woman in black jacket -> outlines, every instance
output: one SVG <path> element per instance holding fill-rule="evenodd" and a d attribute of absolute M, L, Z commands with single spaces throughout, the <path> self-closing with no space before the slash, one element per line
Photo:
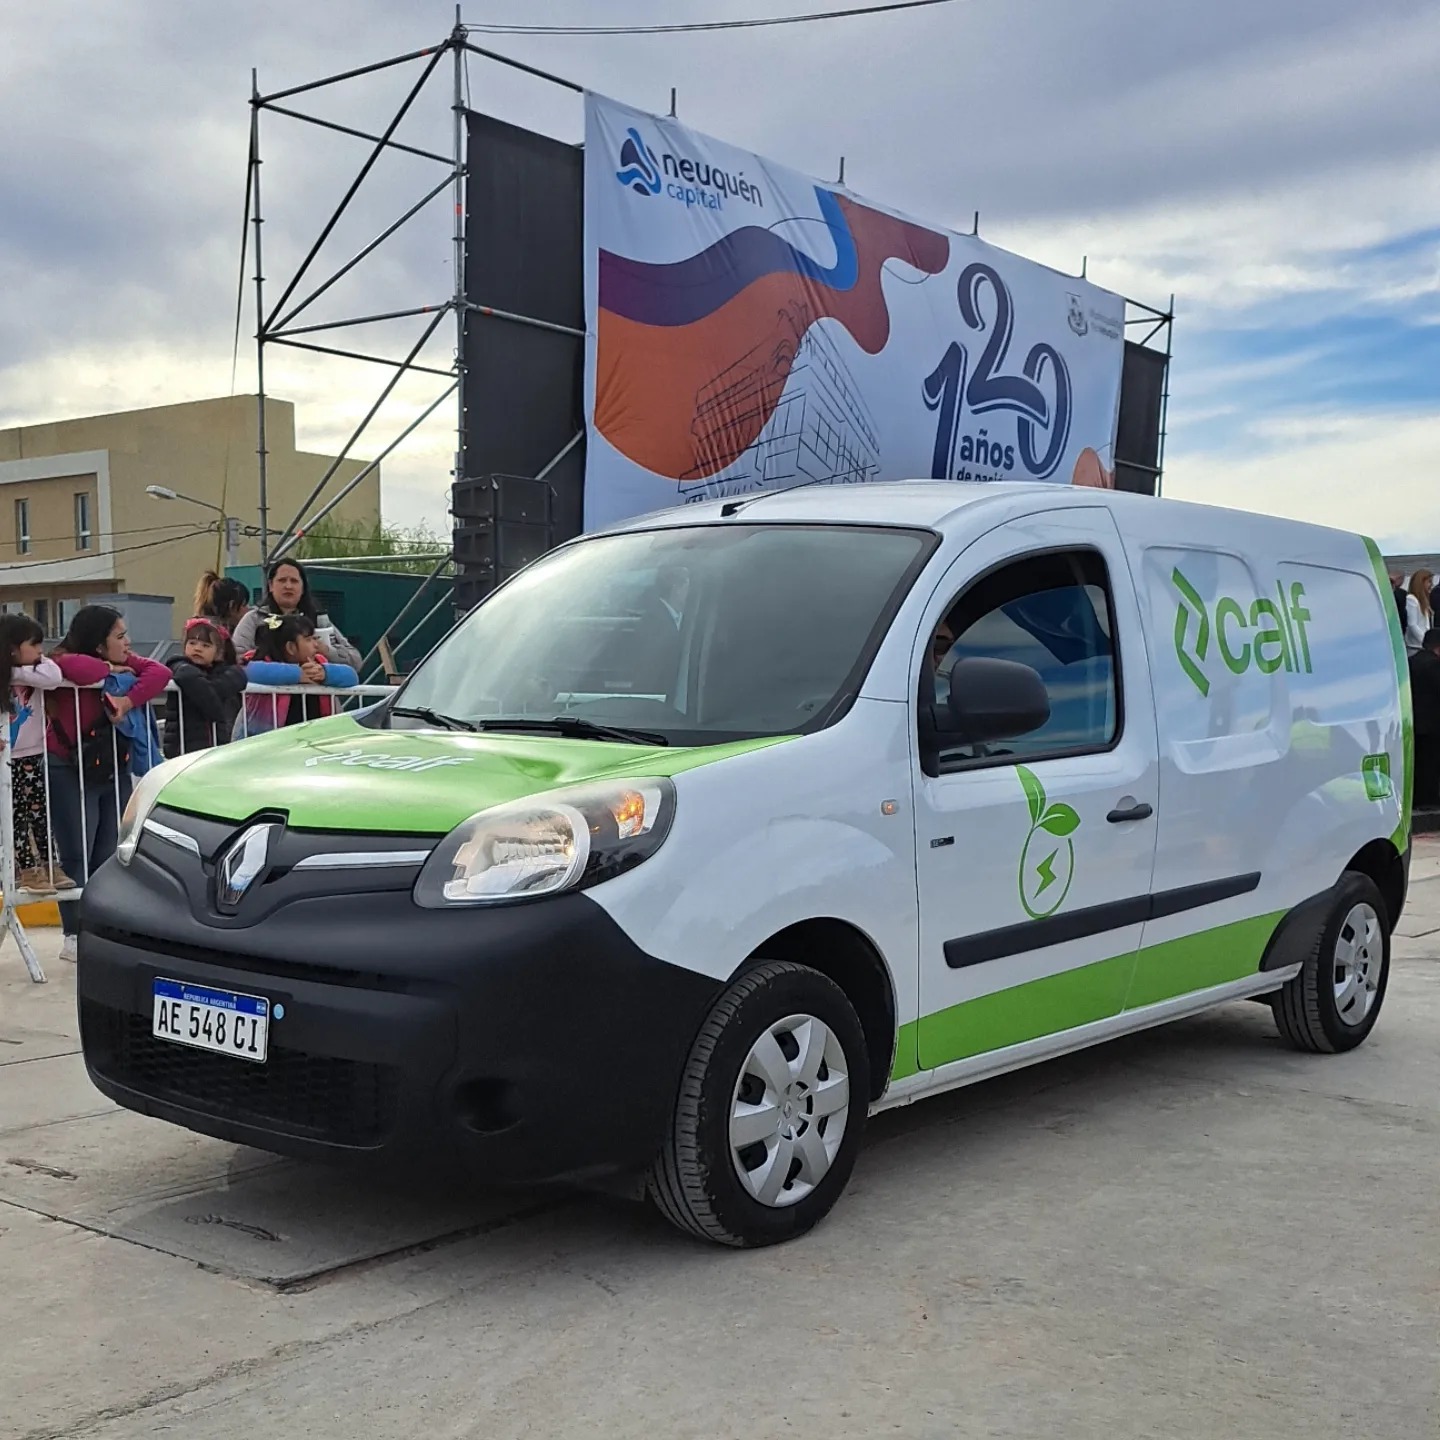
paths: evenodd
<path fill-rule="evenodd" d="M 186 622 L 183 656 L 171 664 L 175 690 L 166 694 L 164 752 L 167 758 L 229 741 L 246 684 L 245 672 L 236 662 L 235 650 L 227 629 L 212 620 L 199 616 Z"/>

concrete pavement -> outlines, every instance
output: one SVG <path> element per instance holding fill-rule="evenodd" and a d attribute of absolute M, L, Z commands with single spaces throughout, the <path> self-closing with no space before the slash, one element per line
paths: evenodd
<path fill-rule="evenodd" d="M 0 950 L 0 1429 L 5 1437 L 394 1437 L 706 1436 L 947 1437 L 1376 1437 L 1435 1440 L 1440 1421 L 1440 840 L 1418 845 L 1411 904 L 1397 940 L 1387 1008 L 1371 1041 L 1346 1057 L 1304 1057 L 1281 1048 L 1266 1008 L 1242 1004 L 877 1119 L 849 1192 L 831 1219 L 807 1240 L 763 1253 L 735 1254 L 693 1245 L 638 1208 L 584 1196 L 433 1194 L 403 1182 L 375 1187 L 204 1139 L 114 1109 L 87 1085 L 74 1036 L 73 972 L 54 959 L 55 935 L 36 932 L 51 984 L 30 986 L 12 943 Z"/>

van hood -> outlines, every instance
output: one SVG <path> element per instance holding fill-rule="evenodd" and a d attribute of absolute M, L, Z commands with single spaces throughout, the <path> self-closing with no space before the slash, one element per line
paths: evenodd
<path fill-rule="evenodd" d="M 668 748 L 546 736 L 371 729 L 346 714 L 303 724 L 216 748 L 164 785 L 158 803 L 196 815 L 239 822 L 262 812 L 282 813 L 294 828 L 426 835 L 446 833 L 478 810 L 574 784 L 609 778 L 668 776 L 783 741 L 783 737 L 704 747 Z"/>

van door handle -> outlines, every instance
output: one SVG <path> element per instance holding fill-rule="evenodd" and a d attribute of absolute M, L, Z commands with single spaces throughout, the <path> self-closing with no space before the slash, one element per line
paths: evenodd
<path fill-rule="evenodd" d="M 1108 823 L 1117 824 L 1144 820 L 1152 817 L 1153 809 L 1148 803 L 1131 801 L 1128 805 L 1123 803 L 1110 811 L 1106 816 Z"/>

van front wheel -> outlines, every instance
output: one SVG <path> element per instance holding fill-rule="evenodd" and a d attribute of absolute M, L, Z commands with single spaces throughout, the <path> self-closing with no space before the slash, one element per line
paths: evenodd
<path fill-rule="evenodd" d="M 863 1029 L 844 991 L 817 971 L 789 962 L 764 962 L 740 976 L 715 1005 L 695 1039 L 680 1085 L 670 1133 L 650 1173 L 646 1189 L 654 1205 L 676 1226 L 701 1238 L 736 1247 L 758 1247 L 794 1238 L 808 1231 L 831 1209 L 850 1178 L 868 1108 L 870 1079 Z"/>
<path fill-rule="evenodd" d="M 1272 997 L 1272 1009 L 1282 1037 L 1294 1048 L 1315 1053 L 1335 1053 L 1349 1050 L 1362 1043 L 1376 1023 L 1385 994 L 1390 962 L 1390 936 L 1385 903 L 1375 883 L 1366 875 L 1347 871 L 1335 889 L 1335 899 L 1298 974 Z"/>

